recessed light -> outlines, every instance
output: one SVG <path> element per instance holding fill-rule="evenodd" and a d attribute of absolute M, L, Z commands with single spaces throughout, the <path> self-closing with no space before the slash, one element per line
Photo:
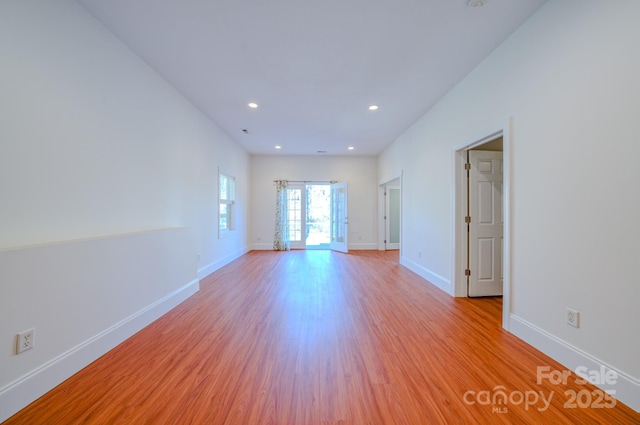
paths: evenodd
<path fill-rule="evenodd" d="M 372 111 L 376 110 L 380 107 L 377 105 L 370 105 L 368 109 Z"/>
<path fill-rule="evenodd" d="M 248 103 L 248 105 L 249 107 L 254 109 L 258 107 L 258 104 L 254 102 L 252 102 Z"/>
<path fill-rule="evenodd" d="M 350 146 L 349 145 L 348 150 L 353 150 L 356 148 L 352 146 Z"/>
<path fill-rule="evenodd" d="M 280 145 L 276 145 L 275 148 L 276 149 L 278 150 L 282 148 L 281 147 Z"/>

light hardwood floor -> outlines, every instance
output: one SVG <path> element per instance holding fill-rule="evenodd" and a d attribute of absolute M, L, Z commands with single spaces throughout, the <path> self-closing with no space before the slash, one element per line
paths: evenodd
<path fill-rule="evenodd" d="M 573 375 L 564 386 L 536 382 L 536 368 L 544 365 L 561 372 L 566 368 L 501 329 L 501 299 L 459 299 L 450 297 L 398 264 L 397 252 L 359 251 L 347 255 L 327 251 L 257 252 L 249 253 L 201 281 L 200 292 L 8 420 L 5 424 L 38 424 L 363 424 L 640 424 L 640 415 L 618 402 L 614 408 L 568 407 L 568 391 L 596 391 L 595 387 L 577 384 Z M 491 404 L 491 398 L 502 389 L 510 398 L 506 404 Z M 547 409 L 541 398 L 534 404 L 533 393 L 552 399 Z M 520 395 L 529 397 L 531 406 L 521 402 Z M 602 399 L 602 406 L 613 403 Z"/>

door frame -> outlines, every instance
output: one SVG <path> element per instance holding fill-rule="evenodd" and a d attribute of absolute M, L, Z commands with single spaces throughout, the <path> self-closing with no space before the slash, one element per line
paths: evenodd
<path fill-rule="evenodd" d="M 453 268 L 452 273 L 454 296 L 459 297 L 467 297 L 467 281 L 465 273 L 467 258 L 467 226 L 465 222 L 467 203 L 467 179 L 465 167 L 466 159 L 466 151 L 499 137 L 503 136 L 503 217 L 504 223 L 503 278 L 503 294 L 502 325 L 504 329 L 509 330 L 511 307 L 511 272 L 512 268 L 511 243 L 512 183 L 511 185 L 512 165 L 511 146 L 512 142 L 511 117 L 507 120 L 486 129 L 477 136 L 469 138 L 462 143 L 452 148 L 453 168 L 453 243 Z"/>

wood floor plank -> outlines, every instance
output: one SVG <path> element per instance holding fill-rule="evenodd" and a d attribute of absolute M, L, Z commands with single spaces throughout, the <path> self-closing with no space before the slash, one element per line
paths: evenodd
<path fill-rule="evenodd" d="M 576 384 L 573 374 L 563 386 L 536 382 L 536 368 L 543 365 L 562 372 L 566 368 L 501 329 L 501 302 L 500 298 L 466 299 L 452 298 L 400 265 L 396 252 L 358 251 L 347 255 L 326 251 L 293 251 L 289 252 L 251 252 L 204 279 L 198 293 L 6 421 L 4 425 L 25 424 L 228 424 L 354 424 L 640 424 L 640 415 L 618 401 L 614 408 L 566 408 L 565 390 L 596 391 L 594 386 Z M 536 392 L 550 398 L 548 409 L 542 402 L 529 406 L 524 404 L 470 403 L 466 392 L 497 391 L 502 387 L 506 393 Z"/>

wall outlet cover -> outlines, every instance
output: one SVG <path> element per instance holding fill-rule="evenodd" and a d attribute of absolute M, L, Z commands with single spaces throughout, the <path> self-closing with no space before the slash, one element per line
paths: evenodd
<path fill-rule="evenodd" d="M 35 335 L 35 329 L 34 328 L 21 332 L 17 334 L 16 349 L 16 354 L 21 354 L 21 353 L 34 347 L 35 339 L 34 341 Z"/>

